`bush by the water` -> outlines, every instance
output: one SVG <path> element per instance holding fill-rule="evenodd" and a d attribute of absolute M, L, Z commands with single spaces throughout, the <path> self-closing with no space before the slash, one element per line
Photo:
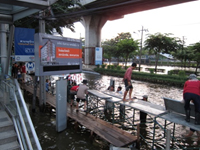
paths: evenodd
<path fill-rule="evenodd" d="M 132 75 L 132 79 L 137 80 L 145 81 L 155 83 L 159 83 L 169 85 L 181 87 L 183 87 L 184 84 L 187 79 L 187 76 L 184 76 L 184 73 L 182 72 L 178 75 L 172 75 L 174 74 L 166 75 L 156 74 L 141 72 L 133 71 Z M 113 76 L 120 77 L 124 77 L 125 69 L 118 70 L 114 69 L 107 69 L 99 68 L 95 68 L 94 72 L 95 71 L 101 74 Z"/>

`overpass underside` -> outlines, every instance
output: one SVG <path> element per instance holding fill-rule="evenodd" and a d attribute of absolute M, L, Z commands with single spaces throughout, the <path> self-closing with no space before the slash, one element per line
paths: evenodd
<path fill-rule="evenodd" d="M 158 8 L 163 7 L 189 2 L 196 1 L 194 0 L 97 0 L 92 2 L 85 5 L 84 6 L 84 10 L 83 8 L 80 12 L 83 17 L 82 22 L 85 28 L 85 44 L 84 61 L 86 65 L 95 65 L 95 47 L 101 47 L 101 30 L 105 23 L 109 20 L 113 20 L 121 18 L 128 14 L 144 11 Z M 71 18 L 74 14 L 75 16 L 79 14 L 79 12 L 75 12 L 77 13 L 71 14 Z"/>
<path fill-rule="evenodd" d="M 195 0 L 97 0 L 83 6 L 88 10 L 90 9 L 94 9 L 93 10 L 92 14 L 97 14 L 111 16 L 115 15 L 120 16 L 132 13 L 140 12 L 142 11 L 154 9 L 162 7 L 164 7 L 179 4 L 187 2 L 197 1 Z"/>

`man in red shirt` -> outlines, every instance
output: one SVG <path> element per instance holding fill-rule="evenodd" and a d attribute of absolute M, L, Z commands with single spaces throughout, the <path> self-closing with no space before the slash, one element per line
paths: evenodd
<path fill-rule="evenodd" d="M 186 113 L 186 119 L 184 119 L 188 122 L 190 122 L 190 101 L 193 100 L 195 108 L 195 124 L 200 125 L 200 82 L 197 78 L 195 74 L 190 74 L 189 78 L 190 79 L 186 81 L 184 85 L 183 94 L 183 98 L 185 102 L 185 106 L 184 106 Z"/>
<path fill-rule="evenodd" d="M 25 83 L 26 79 L 25 81 L 26 75 L 26 70 L 25 63 L 23 63 L 21 68 L 22 74 L 22 82 Z"/>
<path fill-rule="evenodd" d="M 79 86 L 80 85 L 76 85 L 72 86 L 72 88 L 70 90 L 71 103 L 70 104 L 71 108 L 73 105 L 73 101 L 74 103 L 75 96 L 77 93 Z"/>
<path fill-rule="evenodd" d="M 136 63 L 132 63 L 131 67 L 129 67 L 126 71 L 123 79 L 125 86 L 125 90 L 123 100 L 124 102 L 127 101 L 126 98 L 126 96 L 129 90 L 129 100 L 132 100 L 131 96 L 133 88 L 131 81 L 132 70 L 136 68 L 137 64 Z"/>

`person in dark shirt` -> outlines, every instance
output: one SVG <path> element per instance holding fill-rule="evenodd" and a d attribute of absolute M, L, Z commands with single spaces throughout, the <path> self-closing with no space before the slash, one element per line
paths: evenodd
<path fill-rule="evenodd" d="M 147 113 L 140 111 L 140 121 L 142 124 L 146 123 L 146 121 Z M 141 100 L 146 101 L 147 101 L 148 97 L 147 95 L 143 95 L 143 99 Z"/>

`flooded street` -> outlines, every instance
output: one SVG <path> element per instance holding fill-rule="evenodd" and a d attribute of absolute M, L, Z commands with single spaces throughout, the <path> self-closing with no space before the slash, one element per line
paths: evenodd
<path fill-rule="evenodd" d="M 93 141 L 90 137 L 90 133 L 85 127 L 80 127 L 75 131 L 74 121 L 69 121 L 66 130 L 60 133 L 56 133 L 56 119 L 55 114 L 50 114 L 49 112 L 43 113 L 37 112 L 31 116 L 36 129 L 37 134 L 40 140 L 42 148 L 45 150 L 108 150 L 109 146 L 107 142 L 100 140 L 97 136 Z M 171 87 L 164 85 L 155 84 L 139 81 L 133 80 L 133 92 L 132 96 L 140 98 L 144 95 L 148 95 L 148 101 L 155 104 L 159 105 L 164 106 L 164 102 L 162 97 L 173 98 L 171 99 L 182 100 L 182 88 Z M 110 84 L 110 79 L 115 80 L 115 92 L 118 86 L 122 86 L 122 92 L 124 92 L 124 85 L 122 81 L 122 78 L 92 74 L 82 73 L 82 78 L 88 80 L 88 85 L 90 89 L 95 89 L 101 91 L 106 90 Z M 175 133 L 175 137 L 179 137 L 175 143 L 181 143 L 176 145 L 178 149 L 180 145 L 183 146 L 187 146 L 192 147 L 196 145 L 195 141 L 197 140 L 196 137 L 189 139 L 182 140 L 182 135 L 189 131 L 189 127 L 184 127 L 180 125 L 176 125 Z M 148 142 L 152 142 L 153 123 L 149 123 L 146 128 L 141 128 L 141 134 L 145 137 Z M 161 149 L 165 148 L 165 140 L 156 141 L 156 149 Z M 141 141 L 141 149 L 151 149 L 151 145 L 146 144 L 142 139 Z M 163 131 L 157 127 L 156 134 L 156 139 L 157 139 L 163 136 Z M 158 119 L 158 123 L 164 124 L 164 120 Z M 136 118 L 138 118 L 139 112 L 136 111 Z M 173 128 L 173 124 L 169 126 L 169 128 Z M 135 131 L 127 131 L 134 134 Z"/>

